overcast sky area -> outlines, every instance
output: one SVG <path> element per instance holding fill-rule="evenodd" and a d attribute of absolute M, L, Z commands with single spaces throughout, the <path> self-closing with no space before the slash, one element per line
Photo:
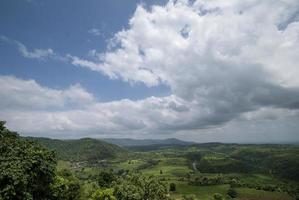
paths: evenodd
<path fill-rule="evenodd" d="M 24 136 L 33 136 L 57 138 L 106 137 L 139 138 L 168 138 L 173 137 L 185 140 L 201 142 L 279 143 L 299 142 L 299 0 L 192 0 L 163 1 L 117 0 L 1 0 L 0 8 L 0 120 L 7 121 L 7 127 L 18 132 Z"/>

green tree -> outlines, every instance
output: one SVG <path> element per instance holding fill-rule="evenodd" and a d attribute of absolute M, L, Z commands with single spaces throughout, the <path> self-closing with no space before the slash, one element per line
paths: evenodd
<path fill-rule="evenodd" d="M 170 183 L 169 190 L 169 191 L 174 192 L 176 191 L 176 184 L 174 183 Z"/>
<path fill-rule="evenodd" d="M 229 188 L 228 192 L 227 190 L 227 195 L 231 197 L 232 198 L 236 198 L 237 196 L 237 191 L 233 188 Z"/>
<path fill-rule="evenodd" d="M 0 193 L 0 199 L 5 200 L 22 200 L 37 199 L 41 200 L 50 198 L 51 193 L 50 186 L 54 179 L 56 162 L 54 152 L 47 150 L 38 144 L 19 137 L 18 133 L 12 132 L 5 127 L 5 122 L 0 121 Z"/>
<path fill-rule="evenodd" d="M 213 196 L 214 200 L 223 200 L 224 199 L 222 195 L 223 194 L 217 193 L 216 192 Z"/>
<path fill-rule="evenodd" d="M 51 194 L 51 199 L 56 200 L 76 200 L 80 199 L 80 192 L 81 192 L 80 188 L 80 184 L 78 179 L 74 177 L 72 173 L 68 170 L 65 169 L 57 173 L 58 175 L 55 177 L 54 182 L 51 186 L 51 190 L 52 196 Z"/>
<path fill-rule="evenodd" d="M 154 177 L 146 177 L 139 174 L 136 174 L 132 175 L 128 175 L 125 177 L 119 180 L 114 188 L 114 195 L 117 199 L 128 200 L 164 200 L 168 199 L 167 190 L 167 189 L 166 185 Z"/>
<path fill-rule="evenodd" d="M 95 191 L 92 195 L 90 199 L 91 200 L 116 200 L 116 199 L 113 195 L 113 190 L 111 189 L 107 189 L 101 190 L 103 189 L 99 189 Z"/>
<path fill-rule="evenodd" d="M 111 187 L 114 180 L 115 182 L 116 178 L 116 175 L 112 172 L 114 171 L 101 171 L 99 174 L 98 179 L 98 183 L 100 187 L 107 188 Z"/>

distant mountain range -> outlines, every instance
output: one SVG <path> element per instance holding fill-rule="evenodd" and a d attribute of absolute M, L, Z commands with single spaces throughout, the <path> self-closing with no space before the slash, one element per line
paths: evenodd
<path fill-rule="evenodd" d="M 58 159 L 71 161 L 76 162 L 86 161 L 89 162 L 95 162 L 101 160 L 107 159 L 108 160 L 116 158 L 122 158 L 128 155 L 128 149 L 135 149 L 139 150 L 150 149 L 155 149 L 167 146 L 184 146 L 196 144 L 192 142 L 188 142 L 173 138 L 165 139 L 161 140 L 157 139 L 143 139 L 141 140 L 125 138 L 113 138 L 97 139 L 87 138 L 67 140 L 55 139 L 36 137 L 26 137 L 26 139 L 36 141 L 49 149 L 56 151 Z"/>
<path fill-rule="evenodd" d="M 146 146 L 185 146 L 195 144 L 194 142 L 183 141 L 175 138 L 161 139 L 139 139 L 121 138 L 104 138 L 100 140 L 103 140 L 109 143 L 117 145 L 123 147 L 127 147 Z"/>

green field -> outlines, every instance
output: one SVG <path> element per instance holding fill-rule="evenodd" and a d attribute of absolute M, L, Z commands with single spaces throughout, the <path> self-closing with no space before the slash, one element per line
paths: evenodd
<path fill-rule="evenodd" d="M 154 176 L 169 188 L 170 184 L 175 184 L 176 190 L 167 192 L 172 199 L 184 199 L 184 196 L 191 196 L 198 200 L 213 200 L 215 192 L 221 194 L 224 199 L 230 199 L 227 194 L 228 190 L 232 187 L 237 193 L 236 200 L 288 200 L 295 199 L 299 192 L 299 147 L 295 145 L 248 145 L 211 143 L 211 144 L 194 145 L 186 146 L 169 146 L 141 147 L 124 150 L 125 154 L 119 152 L 118 147 L 103 145 L 101 150 L 105 151 L 112 147 L 115 150 L 114 157 L 103 161 L 100 154 L 96 154 L 99 159 L 80 160 L 81 157 L 77 157 L 78 161 L 71 159 L 58 160 L 57 171 L 71 170 L 75 178 L 80 181 L 81 189 L 81 199 L 88 199 L 91 193 L 99 187 L 99 174 L 104 171 L 111 173 L 120 178 L 127 174 L 139 174 L 146 177 L 150 177 Z M 88 153 L 89 158 L 93 158 L 91 147 Z M 95 144 L 100 147 L 101 142 L 96 141 L 91 145 Z M 59 150 L 64 148 L 61 144 L 56 141 L 59 145 Z M 88 144 L 82 144 L 81 146 L 90 145 L 90 140 Z M 52 148 L 57 144 L 50 143 Z M 46 142 L 52 142 L 47 139 Z M 74 154 L 71 158 L 75 158 Z"/>

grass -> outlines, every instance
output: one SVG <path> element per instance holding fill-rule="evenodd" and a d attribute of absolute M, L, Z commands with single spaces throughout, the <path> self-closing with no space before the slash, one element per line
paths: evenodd
<path fill-rule="evenodd" d="M 221 193 L 225 198 L 229 185 L 224 184 L 222 185 L 200 186 L 189 185 L 187 181 L 187 174 L 190 173 L 193 179 L 197 176 L 203 176 L 208 177 L 216 175 L 220 173 L 201 173 L 198 171 L 193 171 L 190 167 L 190 161 L 187 156 L 189 153 L 198 152 L 200 151 L 207 161 L 211 162 L 212 167 L 229 163 L 235 161 L 228 154 L 239 149 L 232 145 L 229 149 L 223 145 L 212 149 L 199 148 L 195 147 L 172 149 L 162 149 L 144 152 L 132 153 L 128 160 L 114 160 L 108 163 L 110 164 L 109 168 L 112 168 L 116 171 L 121 169 L 128 170 L 133 172 L 142 166 L 146 166 L 149 160 L 160 161 L 154 165 L 150 165 L 146 168 L 138 170 L 143 174 L 148 176 L 153 175 L 158 177 L 162 177 L 164 181 L 168 184 L 172 182 L 176 184 L 176 192 L 171 193 L 171 197 L 175 199 L 182 199 L 182 195 L 187 195 L 194 194 L 198 200 L 213 200 L 213 193 Z M 267 175 L 255 173 L 222 173 L 223 178 L 229 178 L 236 177 L 242 183 L 249 185 L 284 185 L 289 182 L 292 186 L 297 186 L 299 183 L 287 181 L 283 179 Z M 291 200 L 292 198 L 285 193 L 279 192 L 274 192 L 244 188 L 237 188 L 238 196 L 235 200 Z M 96 186 L 95 178 L 102 168 L 86 167 L 80 171 L 75 171 L 79 178 L 85 180 L 83 189 L 87 191 Z M 71 168 L 71 162 L 59 161 L 58 164 L 58 169 L 66 169 Z M 259 151 L 263 153 L 270 150 L 267 148 L 260 148 Z M 255 147 L 246 147 L 238 148 L 242 150 L 248 148 L 255 151 Z M 90 182 L 90 177 L 94 177 L 93 181 Z M 247 157 L 251 159 L 251 154 Z"/>
<path fill-rule="evenodd" d="M 178 182 L 177 185 L 177 192 L 171 194 L 171 198 L 172 197 L 176 199 L 181 199 L 183 195 L 194 194 L 197 198 L 199 200 L 212 200 L 213 198 L 213 194 L 216 193 L 221 193 L 224 197 L 229 187 L 228 185 L 224 185 L 208 186 L 193 186 L 189 185 L 186 183 L 182 182 Z"/>
<path fill-rule="evenodd" d="M 237 191 L 239 195 L 238 196 L 237 200 L 292 200 L 292 198 L 288 195 L 284 193 L 275 192 L 271 192 L 259 190 L 252 189 L 246 188 L 238 188 Z"/>
<path fill-rule="evenodd" d="M 142 173 L 148 175 L 153 175 L 167 177 L 184 177 L 190 171 L 189 167 L 188 169 L 187 160 L 183 158 L 163 158 L 165 159 L 161 159 L 159 163 L 156 165 L 149 168 L 147 168 L 143 170 L 141 170 Z M 160 171 L 162 171 L 162 174 L 160 174 Z"/>

